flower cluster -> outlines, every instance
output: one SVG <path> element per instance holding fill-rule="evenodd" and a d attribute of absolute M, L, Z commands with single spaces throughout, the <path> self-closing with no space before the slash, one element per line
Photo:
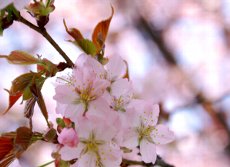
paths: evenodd
<path fill-rule="evenodd" d="M 141 159 L 146 163 L 155 163 L 156 159 L 156 145 L 169 143 L 173 140 L 174 136 L 172 132 L 164 125 L 157 125 L 159 113 L 159 106 L 150 101 L 146 101 L 139 99 L 134 99 L 133 94 L 132 84 L 128 79 L 124 77 L 126 73 L 126 65 L 122 58 L 118 56 L 110 57 L 106 65 L 102 65 L 93 57 L 86 54 L 82 54 L 78 58 L 76 62 L 71 76 L 62 78 L 66 82 L 57 86 L 54 98 L 57 102 L 56 112 L 66 118 L 70 119 L 72 122 L 71 126 L 67 126 L 62 129 L 58 136 L 58 140 L 61 145 L 60 153 L 61 159 L 66 161 L 77 160 L 72 166 L 83 167 L 119 167 L 126 150 L 132 150 L 139 147 Z"/>

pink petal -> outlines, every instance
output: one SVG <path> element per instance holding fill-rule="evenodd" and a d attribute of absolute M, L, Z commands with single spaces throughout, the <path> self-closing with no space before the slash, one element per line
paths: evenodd
<path fill-rule="evenodd" d="M 68 85 L 58 85 L 55 89 L 56 94 L 55 94 L 53 98 L 60 103 L 67 104 L 71 103 L 73 101 L 79 97 L 79 95 L 75 92 L 73 87 Z"/>
<path fill-rule="evenodd" d="M 91 152 L 87 152 L 87 153 L 82 155 L 78 160 L 78 167 L 96 167 L 96 162 L 97 158 L 95 153 Z"/>
<path fill-rule="evenodd" d="M 77 104 L 71 104 L 67 105 L 66 109 L 65 110 L 64 116 L 68 118 L 69 118 L 76 123 L 79 116 L 82 115 L 83 115 L 84 109 L 84 105 L 81 103 Z"/>
<path fill-rule="evenodd" d="M 120 165 L 122 161 L 122 153 L 119 147 L 115 144 L 105 144 L 107 145 L 103 145 L 99 147 L 99 152 L 102 163 L 105 167 L 120 167 Z"/>
<path fill-rule="evenodd" d="M 66 161 L 74 159 L 79 157 L 79 152 L 75 147 L 71 147 L 66 146 L 62 147 L 59 153 L 61 154 L 61 158 L 64 160 L 68 160 Z"/>
<path fill-rule="evenodd" d="M 126 79 L 120 79 L 116 80 L 116 81 L 112 83 L 111 88 L 111 95 L 116 97 L 117 98 L 121 97 L 119 96 L 127 97 L 131 98 L 133 93 L 132 88 L 132 86 L 130 82 Z"/>
<path fill-rule="evenodd" d="M 136 129 L 130 129 L 132 128 L 128 129 L 125 131 L 124 132 L 123 142 L 122 146 L 126 147 L 131 149 L 136 147 L 137 145 L 138 147 L 138 133 L 134 130 Z"/>
<path fill-rule="evenodd" d="M 140 147 L 141 159 L 146 163 L 150 163 L 152 162 L 154 164 L 156 160 L 157 155 L 156 154 L 156 148 L 154 144 L 144 139 L 140 142 Z"/>
<path fill-rule="evenodd" d="M 77 135 L 76 131 L 72 128 L 64 128 L 58 136 L 58 141 L 59 143 L 70 147 L 74 147 L 77 146 L 77 145 L 79 141 L 78 135 Z"/>
<path fill-rule="evenodd" d="M 100 96 L 104 93 L 106 89 L 110 84 L 107 80 L 101 79 L 95 79 L 93 83 L 92 88 L 91 95 L 98 97 Z"/>
<path fill-rule="evenodd" d="M 151 103 L 147 104 L 146 104 L 144 108 L 144 112 L 143 114 L 144 120 L 143 122 L 145 126 L 155 126 L 157 124 L 160 110 L 159 109 L 159 105 L 157 104 L 154 105 Z"/>
<path fill-rule="evenodd" d="M 85 67 L 89 70 L 87 71 L 92 71 L 94 73 L 98 76 L 102 76 L 105 75 L 105 71 L 104 68 L 96 59 L 89 55 L 83 54 L 81 54 L 78 58 L 75 65 L 76 65 L 77 68 L 83 68 Z"/>
<path fill-rule="evenodd" d="M 126 65 L 124 61 L 120 56 L 116 55 L 117 56 L 113 56 L 109 58 L 109 62 L 106 65 L 107 72 L 107 76 L 109 80 L 113 81 L 118 78 L 124 76 L 126 72 Z"/>
<path fill-rule="evenodd" d="M 152 132 L 151 136 L 154 142 L 154 143 L 159 144 L 166 144 L 173 141 L 175 137 L 173 132 L 169 130 L 169 128 L 167 126 L 163 125 L 159 124 L 161 125 L 157 125 L 155 130 Z"/>

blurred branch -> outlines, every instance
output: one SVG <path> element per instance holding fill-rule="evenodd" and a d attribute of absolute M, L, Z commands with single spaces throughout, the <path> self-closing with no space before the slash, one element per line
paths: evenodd
<path fill-rule="evenodd" d="M 70 68 L 74 66 L 73 62 L 70 59 L 66 54 L 60 47 L 53 39 L 49 34 L 45 28 L 43 27 L 39 27 L 33 24 L 25 19 L 24 19 L 20 14 L 18 18 L 17 16 L 17 21 L 18 21 L 26 25 L 32 29 L 39 33 L 55 48 L 66 61 Z"/>
<path fill-rule="evenodd" d="M 141 15 L 137 24 L 137 28 L 141 31 L 139 32 L 145 32 L 147 33 L 149 37 L 157 46 L 162 53 L 162 55 L 165 59 L 170 65 L 177 65 L 177 62 L 174 55 L 170 52 L 168 48 L 165 44 L 163 40 L 162 35 L 163 31 L 161 30 L 157 30 L 153 25 L 149 25 L 149 24 L 146 19 L 142 16 Z"/>
<path fill-rule="evenodd" d="M 167 63 L 172 67 L 176 67 L 180 72 L 187 80 L 189 84 L 189 89 L 190 87 L 191 91 L 195 93 L 195 99 L 194 103 L 199 103 L 204 109 L 212 119 L 215 124 L 220 128 L 224 129 L 228 136 L 229 144 L 230 142 L 230 131 L 227 125 L 226 120 L 222 119 L 222 118 L 216 110 L 213 105 L 212 101 L 208 100 L 205 95 L 201 92 L 199 90 L 193 82 L 180 67 L 177 62 L 176 57 L 167 46 L 164 40 L 163 35 L 164 29 L 160 30 L 157 30 L 154 25 L 149 23 L 144 17 L 140 16 L 138 21 L 137 22 L 137 27 L 141 33 L 143 35 L 147 34 L 147 37 L 155 43 L 158 47 L 162 54 L 161 54 Z"/>
<path fill-rule="evenodd" d="M 137 161 L 125 159 L 122 160 L 122 164 L 121 167 L 128 167 L 130 165 L 141 165 L 147 167 L 155 167 L 153 166 L 157 165 L 161 167 L 174 167 L 174 166 L 167 163 L 159 156 L 158 155 L 156 161 L 153 165 L 153 163 L 146 163 L 142 161 Z"/>
<path fill-rule="evenodd" d="M 206 103 L 208 101 L 203 101 L 207 99 L 197 98 L 197 96 L 194 100 L 189 102 L 189 103 L 182 105 L 176 107 L 169 111 L 172 112 L 176 112 L 183 109 L 189 108 L 194 106 L 199 105 L 202 103 Z M 223 94 L 223 95 L 216 99 L 212 100 L 208 100 L 209 102 L 210 103 L 215 104 L 220 102 L 229 97 L 230 97 L 230 92 L 227 92 Z"/>

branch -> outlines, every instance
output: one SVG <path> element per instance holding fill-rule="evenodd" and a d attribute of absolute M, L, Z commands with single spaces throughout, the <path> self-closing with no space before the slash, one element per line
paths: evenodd
<path fill-rule="evenodd" d="M 121 167 L 128 167 L 130 165 L 141 165 L 147 167 L 152 167 L 156 165 L 158 165 L 162 167 L 174 167 L 174 166 L 167 163 L 159 156 L 157 156 L 157 159 L 155 163 L 154 164 L 152 163 L 146 163 L 142 161 L 137 161 L 125 159 L 122 160 L 122 164 Z"/>
<path fill-rule="evenodd" d="M 22 23 L 39 33 L 54 47 L 65 60 L 70 68 L 71 68 L 75 65 L 73 63 L 66 54 L 60 47 L 53 39 L 49 34 L 45 28 L 43 27 L 39 27 L 33 24 L 25 19 L 20 15 L 19 15 L 16 20 L 17 21 Z"/>

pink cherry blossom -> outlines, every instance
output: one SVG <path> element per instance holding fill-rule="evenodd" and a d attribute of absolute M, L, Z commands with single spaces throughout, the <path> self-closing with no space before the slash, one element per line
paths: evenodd
<path fill-rule="evenodd" d="M 132 100 L 133 95 L 133 91 L 132 87 L 131 82 L 130 82 L 126 79 L 118 79 L 112 83 L 110 87 L 110 92 L 111 100 L 110 104 L 113 109 L 117 111 L 120 111 L 125 112 L 126 108 L 131 100 Z"/>
<path fill-rule="evenodd" d="M 93 106 L 97 105 L 96 103 L 100 101 L 99 99 L 104 93 L 106 89 L 109 85 L 109 81 L 105 80 L 102 75 L 103 73 L 102 65 L 100 64 L 94 59 L 84 54 L 79 57 L 72 75 L 66 82 L 66 84 L 57 86 L 55 90 L 56 90 L 56 95 L 55 93 L 54 99 L 59 103 L 61 103 L 57 106 L 61 108 L 65 111 L 60 111 L 57 107 L 56 112 L 63 114 L 63 116 L 67 117 L 76 122 L 78 115 L 84 114 Z M 78 66 L 79 62 L 84 63 L 84 64 Z"/>
<path fill-rule="evenodd" d="M 132 107 L 136 107 L 131 110 L 127 110 L 127 116 L 129 119 L 129 128 L 125 131 L 124 136 L 124 140 L 123 145 L 129 148 L 133 148 L 139 145 L 140 147 L 140 152 L 142 160 L 147 163 L 151 163 L 149 162 L 155 163 L 156 159 L 156 145 L 161 144 L 166 144 L 170 142 L 174 139 L 174 134 L 164 125 L 157 125 L 157 122 L 159 114 L 159 106 L 157 105 L 153 105 L 151 102 L 147 101 L 136 101 L 132 106 Z"/>
<path fill-rule="evenodd" d="M 121 163 L 122 159 L 122 153 L 119 146 L 112 140 L 116 134 L 117 130 L 112 124 L 105 120 L 94 117 L 87 118 L 82 116 L 82 120 L 79 123 L 77 130 L 79 137 L 80 141 L 77 147 L 63 147 L 60 152 L 62 160 L 70 160 L 75 158 L 79 158 L 74 166 L 81 167 L 92 167 L 96 166 L 113 167 L 119 167 Z"/>
<path fill-rule="evenodd" d="M 156 152 L 156 145 L 161 144 L 166 144 L 170 142 L 174 139 L 173 133 L 164 125 L 157 125 L 159 114 L 159 105 L 153 105 L 151 101 L 137 100 L 133 98 L 133 93 L 132 82 L 127 79 L 122 78 L 126 71 L 126 64 L 119 56 L 110 57 L 108 63 L 104 66 L 94 58 L 86 54 L 82 54 L 77 58 L 71 77 L 63 77 L 65 83 L 57 86 L 54 98 L 57 102 L 56 112 L 72 120 L 75 124 L 76 131 L 68 129 L 64 129 L 59 136 L 58 140 L 63 146 L 59 152 L 62 159 L 68 161 L 73 159 L 77 159 L 76 163 L 71 166 L 76 167 L 92 167 L 96 166 L 111 167 L 119 167 L 121 163 L 123 155 L 120 147 L 125 147 L 132 150 L 139 146 L 139 151 L 141 156 L 141 160 L 147 163 L 155 163 L 157 155 Z M 76 133 L 79 138 L 79 142 L 76 146 Z"/>
<path fill-rule="evenodd" d="M 58 141 L 59 143 L 64 145 L 65 146 L 73 147 L 77 146 L 77 145 L 79 141 L 78 135 L 77 135 L 76 131 L 72 128 L 64 128 L 58 136 Z"/>

